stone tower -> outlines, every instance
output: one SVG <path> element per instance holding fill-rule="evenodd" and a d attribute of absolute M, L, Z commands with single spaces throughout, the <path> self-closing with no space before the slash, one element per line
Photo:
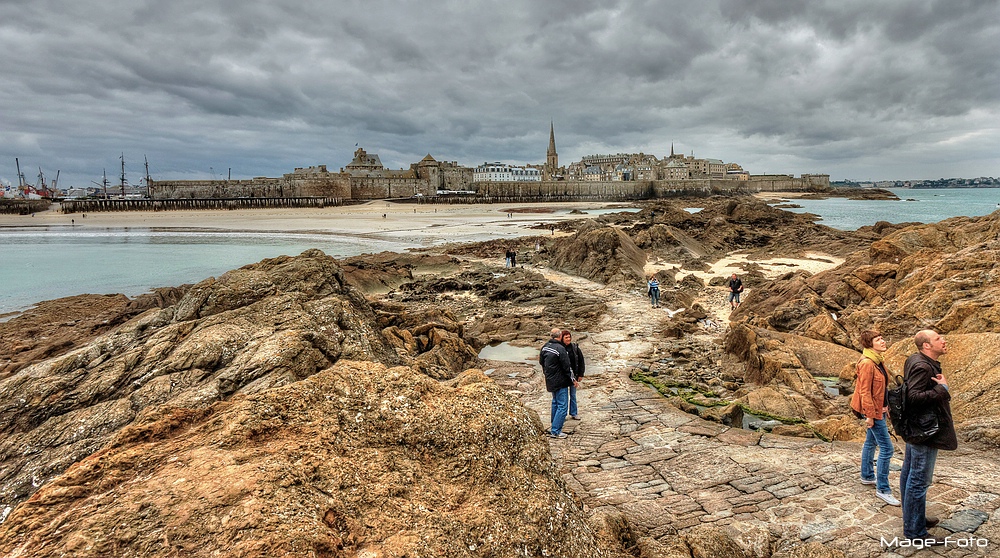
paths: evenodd
<path fill-rule="evenodd" d="M 550 120 L 550 137 L 548 149 L 547 148 L 546 162 L 543 174 L 543 180 L 553 180 L 558 168 L 558 155 L 556 149 L 554 137 L 554 125 Z"/>

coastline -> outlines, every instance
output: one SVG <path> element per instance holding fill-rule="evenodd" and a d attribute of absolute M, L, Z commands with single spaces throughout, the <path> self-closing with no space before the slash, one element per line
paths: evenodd
<path fill-rule="evenodd" d="M 135 228 L 226 232 L 230 231 L 302 233 L 326 233 L 356 235 L 377 235 L 397 239 L 401 235 L 425 241 L 455 241 L 456 237 L 484 235 L 483 227 L 494 226 L 497 230 L 484 232 L 502 233 L 506 236 L 521 236 L 532 233 L 523 230 L 541 223 L 550 223 L 587 217 L 587 211 L 629 207 L 621 202 L 573 202 L 486 204 L 403 204 L 378 200 L 362 204 L 321 208 L 276 208 L 227 211 L 212 210 L 62 214 L 57 207 L 31 216 L 0 214 L 0 229 L 34 229 L 46 227 L 73 228 L 84 230 L 130 229 Z M 584 213 L 571 213 L 576 210 Z"/>

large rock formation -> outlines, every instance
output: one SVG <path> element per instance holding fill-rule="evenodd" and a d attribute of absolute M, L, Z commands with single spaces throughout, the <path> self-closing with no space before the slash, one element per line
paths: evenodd
<path fill-rule="evenodd" d="M 554 469 L 538 417 L 477 371 L 469 371 L 447 386 L 404 367 L 389 368 L 372 362 L 343 362 L 303 380 L 201 408 L 149 408 L 100 450 L 42 488 L 0 526 L 0 554 L 7 556 L 284 556 L 611 556 L 597 540 Z"/>
<path fill-rule="evenodd" d="M 828 352 L 835 354 L 834 346 L 856 348 L 859 334 L 866 329 L 880 330 L 894 347 L 893 373 L 902 373 L 902 360 L 916 349 L 909 340 L 920 329 L 930 328 L 946 334 L 953 350 L 943 359 L 947 377 L 968 390 L 953 388 L 953 405 L 960 432 L 966 438 L 999 443 L 995 388 L 1000 379 L 992 353 L 983 349 L 994 345 L 1000 332 L 1000 228 L 996 214 L 977 218 L 955 218 L 933 224 L 912 225 L 889 233 L 866 249 L 850 255 L 840 267 L 818 274 L 790 273 L 754 290 L 731 318 L 741 325 L 733 329 L 726 343 L 745 361 L 748 373 L 753 374 L 765 364 L 772 369 L 796 368 L 795 359 L 783 356 L 762 340 L 777 332 L 805 337 L 829 344 Z M 848 382 L 853 379 L 853 369 L 845 355 L 841 377 Z"/>
<path fill-rule="evenodd" d="M 235 270 L 192 286 L 177 303 L 166 308 L 149 310 L 70 352 L 29 366 L 0 381 L 0 433 L 0 511 L 26 499 L 41 485 L 106 444 L 118 432 L 145 411 L 165 406 L 201 409 L 237 394 L 253 394 L 303 379 L 346 357 L 396 365 L 401 359 L 382 335 L 370 306 L 356 289 L 347 286 L 335 260 L 314 249 L 299 256 L 275 258 Z"/>
<path fill-rule="evenodd" d="M 5 322 L 0 323 L 0 339 L 5 340 L 0 345 L 0 380 L 35 362 L 64 354 L 89 342 L 97 336 L 110 330 L 148 309 L 165 307 L 177 302 L 189 286 L 160 288 L 131 300 L 123 294 L 103 295 L 79 295 L 41 302 L 33 307 Z"/>
<path fill-rule="evenodd" d="M 645 264 L 647 256 L 627 234 L 614 227 L 604 227 L 596 228 L 587 227 L 570 237 L 561 238 L 553 244 L 549 265 L 555 269 L 614 286 L 629 286 L 643 282 Z"/>

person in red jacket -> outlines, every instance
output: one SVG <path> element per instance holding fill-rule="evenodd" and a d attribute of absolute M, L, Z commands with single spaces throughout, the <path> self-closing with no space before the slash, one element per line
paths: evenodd
<path fill-rule="evenodd" d="M 888 345 L 879 332 L 869 330 L 862 332 L 860 338 L 863 349 L 863 356 L 856 365 L 856 381 L 855 390 L 851 400 L 851 407 L 857 415 L 865 417 L 866 429 L 866 436 L 861 455 L 861 484 L 876 486 L 876 496 L 892 506 L 900 506 L 900 501 L 894 497 L 888 479 L 890 460 L 894 450 L 889 436 L 886 419 L 888 411 L 887 395 L 888 375 L 882 356 Z M 877 466 L 873 469 L 873 462 L 876 445 L 878 449 Z"/>

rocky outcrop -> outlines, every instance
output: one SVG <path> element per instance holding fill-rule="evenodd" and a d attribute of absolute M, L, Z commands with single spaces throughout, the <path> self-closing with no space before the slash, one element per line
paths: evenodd
<path fill-rule="evenodd" d="M 609 227 L 601 227 L 582 231 L 570 237 L 562 238 L 554 243 L 548 264 L 555 269 L 613 286 L 629 286 L 643 282 L 644 274 L 643 270 L 647 259 L 646 253 L 637 246 L 629 236 L 617 228 Z"/>
<path fill-rule="evenodd" d="M 383 294 L 392 290 L 407 282 L 412 281 L 415 275 L 453 272 L 459 267 L 459 263 L 455 258 L 444 255 L 418 254 L 404 254 L 389 252 L 383 252 L 376 254 L 368 254 L 346 258 L 339 261 L 348 283 L 367 294 Z"/>
<path fill-rule="evenodd" d="M 463 324 L 461 337 L 474 348 L 478 349 L 488 344 L 522 338 L 532 342 L 547 337 L 549 330 L 556 325 L 578 331 L 587 331 L 595 325 L 606 309 L 604 302 L 592 296 L 553 284 L 539 273 L 522 267 L 507 269 L 490 269 L 476 263 L 465 262 L 456 272 L 416 277 L 382 298 L 393 309 L 386 312 L 401 317 L 407 323 L 413 324 L 417 321 L 406 318 L 403 313 L 412 313 L 416 316 L 439 315 L 446 307 L 455 320 Z M 393 324 L 393 319 L 382 320 L 383 328 Z M 377 302 L 376 307 L 382 308 L 383 302 Z"/>
<path fill-rule="evenodd" d="M 756 289 L 731 318 L 738 324 L 727 337 L 727 346 L 744 361 L 748 376 L 774 377 L 778 370 L 797 369 L 799 358 L 770 348 L 757 340 L 781 333 L 784 340 L 808 338 L 843 347 L 856 347 L 859 334 L 865 329 L 877 329 L 893 344 L 892 373 L 902 373 L 903 359 L 915 349 L 910 341 L 916 331 L 930 327 L 946 335 L 953 350 L 943 359 L 947 376 L 965 389 L 953 388 L 953 408 L 960 433 L 966 439 L 998 443 L 995 399 L 996 364 L 985 347 L 995 346 L 1000 330 L 1000 280 L 1000 228 L 995 215 L 977 218 L 956 218 L 934 224 L 915 225 L 892 231 L 865 250 L 853 254 L 838 268 L 811 276 L 801 273 L 788 274 Z M 840 376 L 845 384 L 853 380 L 853 370 L 844 354 Z M 818 369 L 811 362 L 805 368 Z"/>
<path fill-rule="evenodd" d="M 669 259 L 701 258 L 715 260 L 735 250 L 748 251 L 754 258 L 776 255 L 802 255 L 812 249 L 835 255 L 844 255 L 854 252 L 878 236 L 869 234 L 841 231 L 815 223 L 817 216 L 783 211 L 755 198 L 747 196 L 738 198 L 726 197 L 715 197 L 689 202 L 702 210 L 692 213 L 684 210 L 686 203 L 675 201 L 656 201 L 632 217 L 631 226 L 625 229 L 638 245 L 648 249 L 652 254 Z M 623 226 L 625 217 L 615 216 L 616 223 Z"/>
<path fill-rule="evenodd" d="M 538 417 L 478 372 L 469 371 L 447 386 L 403 366 L 389 369 L 377 363 L 342 361 L 310 378 L 200 408 L 150 408 L 112 438 L 105 449 L 85 459 L 42 488 L 0 526 L 0 554 L 37 557 L 60 556 L 98 557 L 115 555 L 250 556 L 512 556 L 619 556 L 598 543 L 552 464 Z"/>
<path fill-rule="evenodd" d="M 0 510 L 24 500 L 42 485 L 74 463 L 106 445 L 111 438 L 145 412 L 165 406 L 200 409 L 233 396 L 257 393 L 304 379 L 345 357 L 396 365 L 400 359 L 376 325 L 375 314 L 359 291 L 346 285 L 337 262 L 316 249 L 295 257 L 279 257 L 244 267 L 192 286 L 176 304 L 163 309 L 152 309 L 94 338 L 91 342 L 65 354 L 35 363 L 0 381 L 0 391 L 6 395 L 0 406 Z"/>
<path fill-rule="evenodd" d="M 5 340 L 0 345 L 0 380 L 35 362 L 64 354 L 83 345 L 146 310 L 165 307 L 177 302 L 189 286 L 156 289 L 149 293 L 130 299 L 123 294 L 105 295 L 80 295 L 41 302 L 6 322 L 0 323 L 0 339 Z"/>

